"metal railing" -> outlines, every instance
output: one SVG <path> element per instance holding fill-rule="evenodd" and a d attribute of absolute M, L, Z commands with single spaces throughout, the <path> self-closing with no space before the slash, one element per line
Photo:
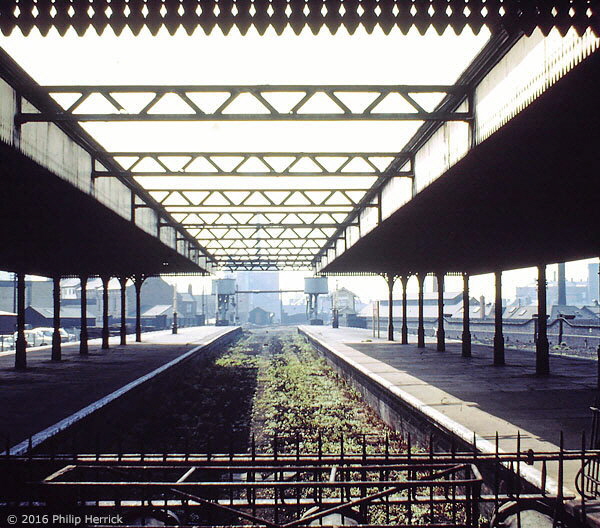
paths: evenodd
<path fill-rule="evenodd" d="M 309 438 L 295 434 L 252 442 L 246 453 L 194 453 L 186 450 L 166 453 L 60 453 L 47 446 L 43 455 L 38 447 L 19 457 L 6 452 L 0 458 L 0 515 L 17 513 L 35 515 L 59 510 L 78 515 L 121 514 L 125 525 L 142 512 L 171 512 L 180 520 L 179 526 L 237 526 L 242 524 L 268 528 L 288 528 L 313 525 L 329 526 L 343 524 L 346 517 L 360 527 L 415 526 L 478 527 L 484 512 L 497 511 L 502 504 L 515 503 L 526 509 L 533 503 L 542 504 L 557 520 L 566 517 L 564 502 L 574 498 L 563 491 L 563 467 L 566 461 L 581 462 L 582 468 L 598 468 L 599 450 L 564 450 L 538 452 L 522 449 L 519 436 L 515 452 L 501 452 L 496 441 L 496 452 L 480 453 L 475 444 L 465 451 L 436 451 L 432 436 L 427 450 L 415 450 L 409 435 L 406 441 L 374 435 L 341 436 L 335 446 L 320 436 Z M 540 481 L 537 487 L 525 478 L 525 466 L 535 466 L 540 470 Z M 558 466 L 558 486 L 548 478 L 548 466 Z M 587 490 L 598 490 L 598 480 L 586 482 Z M 595 428 L 597 437 L 599 423 L 596 417 Z M 588 498 L 581 496 L 582 506 Z"/>
<path fill-rule="evenodd" d="M 577 491 L 583 499 L 592 500 L 600 498 L 600 457 L 591 457 L 583 463 L 581 468 L 578 473 L 575 482 Z M 600 447 L 600 409 L 597 404 L 591 408 L 592 414 L 592 423 L 590 441 L 590 450 L 598 450 Z M 582 452 L 585 448 L 584 441 L 582 441 Z"/>

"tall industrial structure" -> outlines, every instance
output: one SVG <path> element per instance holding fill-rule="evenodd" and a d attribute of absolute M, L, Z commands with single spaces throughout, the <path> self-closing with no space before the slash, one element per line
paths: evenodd
<path fill-rule="evenodd" d="M 281 304 L 280 283 L 278 271 L 239 271 L 235 273 L 238 295 L 237 293 L 239 319 L 241 323 L 247 322 L 249 314 L 254 308 L 259 308 L 273 315 L 273 322 L 281 322 Z"/>

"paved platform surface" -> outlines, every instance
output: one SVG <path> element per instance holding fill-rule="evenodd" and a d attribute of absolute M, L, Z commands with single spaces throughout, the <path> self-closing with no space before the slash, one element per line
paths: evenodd
<path fill-rule="evenodd" d="M 41 347 L 29 350 L 27 354 L 28 367 L 27 371 L 15 371 L 14 366 L 14 352 L 0 356 L 0 451 L 4 451 L 7 434 L 11 445 L 15 444 L 69 416 L 75 412 L 178 357 L 196 346 L 210 343 L 221 335 L 230 331 L 233 327 L 204 327 L 180 328 L 178 335 L 173 335 L 170 330 L 142 334 L 143 343 L 134 343 L 134 336 L 128 336 L 128 346 L 119 346 L 119 337 L 111 338 L 111 349 L 101 351 L 99 339 L 89 340 L 89 356 L 79 356 L 79 343 L 63 343 L 63 362 L 54 362 L 50 360 L 51 347 Z"/>
<path fill-rule="evenodd" d="M 418 349 L 415 344 L 404 345 L 372 337 L 371 330 L 304 326 L 303 330 L 311 334 L 345 357 L 360 364 L 366 371 L 381 378 L 404 391 L 479 436 L 492 442 L 498 431 L 502 450 L 515 452 L 517 432 L 520 431 L 522 448 L 537 451 L 558 449 L 560 430 L 565 434 L 565 447 L 579 449 L 581 445 L 581 431 L 590 432 L 591 414 L 589 409 L 597 397 L 596 382 L 597 364 L 592 360 L 559 356 L 551 356 L 551 376 L 538 378 L 535 374 L 535 353 L 506 349 L 506 365 L 498 367 L 492 364 L 492 347 L 473 345 L 473 358 L 461 358 L 461 343 L 454 342 L 448 343 L 446 352 L 437 352 L 435 342 L 428 340 L 424 349 Z M 581 464 L 573 463 L 565 466 L 565 485 L 573 491 L 575 475 Z M 416 341 L 416 335 L 408 338 Z"/>

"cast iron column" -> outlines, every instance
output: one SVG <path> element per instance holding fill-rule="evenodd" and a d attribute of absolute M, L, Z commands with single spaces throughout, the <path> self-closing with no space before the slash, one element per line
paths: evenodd
<path fill-rule="evenodd" d="M 445 351 L 445 340 L 444 319 L 444 315 L 443 311 L 444 307 L 444 273 L 437 273 L 438 291 L 438 318 L 437 341 L 437 351 Z"/>
<path fill-rule="evenodd" d="M 26 349 L 27 345 L 25 335 L 25 273 L 16 273 L 17 283 L 17 304 L 17 337 L 15 347 L 15 369 L 22 370 L 26 369 Z"/>
<path fill-rule="evenodd" d="M 396 278 L 394 274 L 390 273 L 386 273 L 386 280 L 388 287 L 388 340 L 393 342 L 394 338 L 393 313 L 393 291 L 394 283 Z"/>
<path fill-rule="evenodd" d="M 177 301 L 177 294 L 176 285 L 173 285 L 173 317 L 172 330 L 172 334 L 177 334 L 178 332 L 178 317 L 177 308 L 178 310 Z"/>
<path fill-rule="evenodd" d="M 126 289 L 127 277 L 123 276 L 119 278 L 121 288 L 120 291 L 120 299 L 121 305 L 120 309 L 121 313 L 120 332 L 120 345 L 125 347 L 126 343 L 127 324 L 126 317 Z"/>
<path fill-rule="evenodd" d="M 538 268 L 538 330 L 536 344 L 536 375 L 547 375 L 550 373 L 549 360 L 549 346 L 547 334 L 547 300 L 546 265 L 540 265 Z"/>
<path fill-rule="evenodd" d="M 110 276 L 102 276 L 103 294 L 103 308 L 102 315 L 103 319 L 102 336 L 102 343 L 101 348 L 105 350 L 109 348 L 109 311 L 108 307 L 109 301 L 109 286 Z"/>
<path fill-rule="evenodd" d="M 52 346 L 51 359 L 54 361 L 61 361 L 62 357 L 60 327 L 61 327 L 60 308 L 61 303 L 60 288 L 60 276 L 55 276 L 53 279 L 53 327 Z"/>
<path fill-rule="evenodd" d="M 567 304 L 566 297 L 566 266 L 564 262 L 562 263 L 558 263 L 558 278 L 557 276 L 558 284 L 558 296 L 557 305 L 563 306 Z"/>
<path fill-rule="evenodd" d="M 89 350 L 88 347 L 88 340 L 87 317 L 87 282 L 88 278 L 85 274 L 80 277 L 81 293 L 81 317 L 80 340 L 80 355 L 88 355 Z"/>
<path fill-rule="evenodd" d="M 470 306 L 469 283 L 469 276 L 467 273 L 463 273 L 463 320 L 462 343 L 462 357 L 471 357 L 472 353 L 470 326 Z"/>
<path fill-rule="evenodd" d="M 503 328 L 503 318 L 502 295 L 502 271 L 495 271 L 495 324 L 494 347 L 494 365 L 504 365 L 505 363 Z"/>
<path fill-rule="evenodd" d="M 418 287 L 418 313 L 417 346 L 419 348 L 424 348 L 425 346 L 424 313 L 423 315 L 424 296 L 424 281 L 427 274 L 421 273 L 417 273 Z"/>
<path fill-rule="evenodd" d="M 402 287 L 402 329 L 401 333 L 402 337 L 401 344 L 408 344 L 408 336 L 407 313 L 407 284 L 409 279 L 409 275 L 405 275 L 401 277 Z"/>
<path fill-rule="evenodd" d="M 136 327 L 135 331 L 136 335 L 136 342 L 141 342 L 141 292 L 142 285 L 145 279 L 145 277 L 141 275 L 134 275 L 134 281 L 136 300 Z"/>

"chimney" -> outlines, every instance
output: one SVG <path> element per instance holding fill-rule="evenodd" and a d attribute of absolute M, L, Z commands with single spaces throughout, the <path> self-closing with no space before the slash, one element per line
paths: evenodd
<path fill-rule="evenodd" d="M 558 263 L 558 298 L 557 304 L 563 306 L 567 304 L 566 297 L 566 282 L 565 263 Z"/>
<path fill-rule="evenodd" d="M 486 308 L 485 301 L 485 297 L 482 295 L 480 298 L 480 319 L 485 319 L 485 306 Z"/>

